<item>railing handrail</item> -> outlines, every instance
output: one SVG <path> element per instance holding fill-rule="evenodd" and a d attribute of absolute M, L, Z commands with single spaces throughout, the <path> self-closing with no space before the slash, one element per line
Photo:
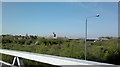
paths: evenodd
<path fill-rule="evenodd" d="M 113 64 L 102 63 L 91 61 L 82 60 L 70 58 L 64 57 L 55 56 L 42 54 L 28 52 L 22 51 L 9 50 L 5 49 L 0 49 L 0 53 L 9 55 L 23 58 L 36 61 L 50 64 L 55 65 L 61 66 L 66 65 L 111 65 Z"/>

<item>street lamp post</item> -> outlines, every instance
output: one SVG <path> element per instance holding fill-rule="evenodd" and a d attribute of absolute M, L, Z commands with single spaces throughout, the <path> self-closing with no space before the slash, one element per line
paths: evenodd
<path fill-rule="evenodd" d="M 87 55 L 86 51 L 87 51 L 86 47 L 87 43 L 87 19 L 90 18 L 95 17 L 99 17 L 101 15 L 97 14 L 96 16 L 87 17 L 86 19 L 85 28 L 85 61 L 87 59 Z"/>

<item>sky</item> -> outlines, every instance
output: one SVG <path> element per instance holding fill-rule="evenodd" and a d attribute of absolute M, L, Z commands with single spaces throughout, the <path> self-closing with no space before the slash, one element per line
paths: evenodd
<path fill-rule="evenodd" d="M 22 35 L 28 34 L 31 35 L 35 35 L 48 37 L 52 35 L 52 32 L 54 32 L 60 37 L 79 38 L 84 38 L 85 36 L 85 21 L 87 17 L 95 16 L 96 14 L 100 14 L 100 17 L 95 18 L 97 17 L 88 18 L 88 38 L 95 38 L 103 36 L 111 36 L 115 37 L 118 36 L 118 3 L 116 2 L 3 2 L 2 5 L 2 34 Z"/>
<path fill-rule="evenodd" d="M 119 0 L 2 0 L 2 2 L 119 2 Z"/>
<path fill-rule="evenodd" d="M 120 37 L 120 30 L 119 32 L 120 28 L 120 12 L 118 12 L 118 37 Z M 118 4 L 118 11 L 120 11 L 120 1 Z"/>
<path fill-rule="evenodd" d="M 2 2 L 0 2 L 0 36 L 2 33 Z"/>

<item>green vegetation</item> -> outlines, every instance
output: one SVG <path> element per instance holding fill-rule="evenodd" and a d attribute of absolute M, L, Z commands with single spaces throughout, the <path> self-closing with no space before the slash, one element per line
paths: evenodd
<path fill-rule="evenodd" d="M 51 39 L 46 39 L 43 37 L 33 37 L 35 36 L 27 37 L 17 37 L 10 35 L 4 35 L 2 39 L 2 48 L 5 49 L 16 50 L 32 52 L 36 53 L 45 54 L 54 55 L 58 56 L 69 57 L 79 59 L 84 59 L 84 40 L 71 40 L 63 38 Z M 87 46 L 87 59 L 90 60 L 100 62 L 102 62 L 114 64 L 120 64 L 119 61 L 120 63 L 120 51 L 119 47 L 120 39 L 115 39 L 109 38 L 109 40 L 100 41 L 102 40 L 95 42 L 89 42 Z M 3 56 L 3 58 L 9 62 L 12 62 L 8 59 L 10 58 L 4 58 L 5 57 L 7 56 Z M 28 60 L 26 61 L 25 59 L 25 63 L 26 63 L 30 62 Z M 31 61 L 30 63 L 32 64 Z"/>

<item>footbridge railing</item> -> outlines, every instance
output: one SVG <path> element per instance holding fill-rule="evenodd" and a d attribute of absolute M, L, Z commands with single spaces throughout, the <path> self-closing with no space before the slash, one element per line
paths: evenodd
<path fill-rule="evenodd" d="M 25 64 L 22 62 L 23 61 L 18 58 L 22 58 L 30 60 L 33 60 L 39 62 L 45 63 L 58 66 L 62 66 L 73 65 L 110 65 L 110 66 L 113 64 L 102 63 L 90 61 L 76 59 L 64 57 L 55 56 L 42 54 L 28 52 L 22 51 L 8 50 L 4 49 L 0 49 L 0 53 L 3 54 L 14 56 L 13 63 L 11 64 L 13 67 L 16 59 L 19 67 L 23 66 Z"/>

